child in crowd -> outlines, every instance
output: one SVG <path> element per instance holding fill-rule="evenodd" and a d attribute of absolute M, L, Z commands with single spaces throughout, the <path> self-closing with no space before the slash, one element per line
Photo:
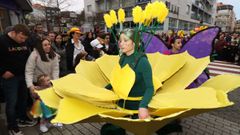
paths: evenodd
<path fill-rule="evenodd" d="M 40 131 L 44 133 L 45 132 L 47 132 L 51 124 L 49 123 L 49 119 L 51 119 L 55 114 L 56 110 L 48 107 L 43 103 L 39 97 L 40 96 L 35 96 L 35 101 L 33 106 L 31 110 L 31 115 L 32 113 L 33 117 L 39 117 L 41 118 L 40 123 Z M 48 75 L 44 74 L 41 74 L 43 75 L 38 76 L 37 80 L 36 87 L 35 87 L 37 91 L 45 89 L 51 87 L 50 77 Z M 58 124 L 55 126 L 62 126 L 62 124 Z"/>

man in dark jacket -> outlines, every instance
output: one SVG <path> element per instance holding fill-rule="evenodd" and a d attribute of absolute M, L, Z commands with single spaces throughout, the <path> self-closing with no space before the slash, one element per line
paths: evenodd
<path fill-rule="evenodd" d="M 111 55 L 118 55 L 118 49 L 116 44 L 110 42 L 110 37 L 111 39 L 110 34 L 105 34 L 104 39 L 104 49 L 103 49 L 106 54 Z"/>
<path fill-rule="evenodd" d="M 28 58 L 30 52 L 28 48 L 24 43 L 29 36 L 29 32 L 28 27 L 22 24 L 18 24 L 13 27 L 11 31 L 6 34 L 1 36 L 0 39 L 0 73 L 2 81 L 2 86 L 6 104 L 6 112 L 8 128 L 10 135 L 21 135 L 23 134 L 18 127 L 33 126 L 34 122 L 29 120 L 26 114 L 27 109 L 27 105 L 28 91 L 26 86 L 24 74 L 25 74 L 25 65 Z M 17 123 L 17 118 L 19 120 Z"/>
<path fill-rule="evenodd" d="M 34 47 L 35 49 L 36 43 L 38 40 L 42 40 L 44 37 L 43 31 L 43 27 L 42 24 L 38 23 L 40 24 L 36 24 L 32 33 L 31 33 L 26 41 L 26 46 L 27 44 L 28 48 L 30 48 L 31 51 L 33 51 Z"/>

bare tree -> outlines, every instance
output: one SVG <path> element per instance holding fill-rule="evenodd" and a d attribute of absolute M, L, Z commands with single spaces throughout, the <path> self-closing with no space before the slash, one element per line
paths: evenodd
<path fill-rule="evenodd" d="M 71 6 L 71 1 L 69 0 L 37 0 L 45 4 L 45 6 L 50 7 L 56 7 L 60 9 L 60 10 L 64 10 L 70 6 Z"/>
<path fill-rule="evenodd" d="M 46 13 L 43 5 L 39 4 L 37 5 L 39 6 L 33 7 L 33 12 L 30 13 L 25 16 L 25 17 L 29 24 L 33 23 L 34 24 L 41 22 L 44 22 L 46 19 Z"/>

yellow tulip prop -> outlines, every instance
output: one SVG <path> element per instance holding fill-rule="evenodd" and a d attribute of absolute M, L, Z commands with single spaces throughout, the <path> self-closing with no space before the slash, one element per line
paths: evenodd
<path fill-rule="evenodd" d="M 152 3 L 148 3 L 146 7 L 145 6 L 146 16 L 146 22 L 147 20 L 149 22 L 150 20 L 150 24 L 153 18 L 153 13 L 154 15 L 153 11 L 153 7 L 154 8 Z"/>
<path fill-rule="evenodd" d="M 135 112 L 131 110 L 121 109 L 117 107 L 116 102 L 120 99 L 127 99 L 128 94 L 130 91 L 135 79 L 134 71 L 128 66 L 121 68 L 118 63 L 119 59 L 115 56 L 111 56 L 105 55 L 93 62 L 87 62 L 81 61 L 77 68 L 77 74 L 71 74 L 57 80 L 52 81 L 53 87 L 42 91 L 38 93 L 43 101 L 50 106 L 58 109 L 58 112 L 56 116 L 52 121 L 54 123 L 60 122 L 61 123 L 70 124 L 78 122 L 109 122 L 124 128 L 129 131 L 137 135 L 147 135 L 151 134 L 173 120 L 180 118 L 194 115 L 214 109 L 228 106 L 233 104 L 228 98 L 227 93 L 232 90 L 240 86 L 240 76 L 228 75 L 221 75 L 210 79 L 199 87 L 198 88 L 185 90 L 185 89 L 207 66 L 209 62 L 209 57 L 199 59 L 195 59 L 186 52 L 184 53 L 175 55 L 165 56 L 159 53 L 149 54 L 147 56 L 151 65 L 153 74 L 153 79 L 158 83 L 154 83 L 154 88 L 158 90 L 154 95 L 148 106 L 150 114 L 154 117 L 143 120 L 137 119 L 131 119 L 125 116 L 135 113 Z M 108 90 L 103 87 L 110 83 L 112 84 L 113 90 Z"/>
<path fill-rule="evenodd" d="M 156 17 L 160 16 L 161 12 L 161 7 L 162 9 L 161 4 L 159 1 L 154 1 L 156 2 L 153 2 L 152 6 L 153 4 L 152 12 L 153 10 L 153 18 L 158 18 Z"/>
<path fill-rule="evenodd" d="M 111 21 L 113 24 L 117 24 L 118 22 L 117 18 L 116 13 L 114 10 L 110 10 L 110 13 Z"/>
<path fill-rule="evenodd" d="M 113 21 L 112 23 L 111 16 L 108 14 L 104 14 L 104 20 L 107 27 L 107 28 L 111 28 L 113 25 Z"/>
<path fill-rule="evenodd" d="M 160 4 L 159 8 L 161 9 L 161 13 L 158 17 L 157 20 L 159 23 L 163 23 L 163 22 L 166 18 L 168 15 L 169 11 L 165 4 L 162 2 L 160 2 Z"/>
<path fill-rule="evenodd" d="M 132 9 L 133 22 L 137 24 L 138 23 L 141 21 L 142 12 L 142 8 L 139 6 L 137 6 Z"/>
<path fill-rule="evenodd" d="M 147 14 L 146 18 L 147 20 L 151 20 L 153 17 L 153 10 L 154 12 L 153 8 L 154 8 L 152 3 L 148 3 L 145 8 L 145 10 Z"/>
<path fill-rule="evenodd" d="M 144 11 L 146 10 L 142 11 L 141 20 L 140 18 L 140 22 L 142 25 L 145 21 L 146 17 L 146 11 Z"/>
<path fill-rule="evenodd" d="M 118 11 L 118 19 L 119 23 L 124 23 L 125 21 L 125 12 L 121 7 Z"/>

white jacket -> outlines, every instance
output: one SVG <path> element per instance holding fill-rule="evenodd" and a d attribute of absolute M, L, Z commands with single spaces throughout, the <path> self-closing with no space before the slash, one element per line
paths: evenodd
<path fill-rule="evenodd" d="M 43 74 L 45 74 L 49 76 L 51 80 L 58 79 L 59 77 L 59 62 L 57 54 L 54 59 L 49 59 L 47 54 L 47 58 L 50 60 L 47 62 L 42 61 L 40 55 L 37 51 L 38 50 L 34 50 L 29 57 L 27 63 L 26 62 L 25 73 L 25 77 L 26 83 L 28 88 L 32 86 L 33 86 L 33 82 L 37 82 L 37 77 Z"/>

